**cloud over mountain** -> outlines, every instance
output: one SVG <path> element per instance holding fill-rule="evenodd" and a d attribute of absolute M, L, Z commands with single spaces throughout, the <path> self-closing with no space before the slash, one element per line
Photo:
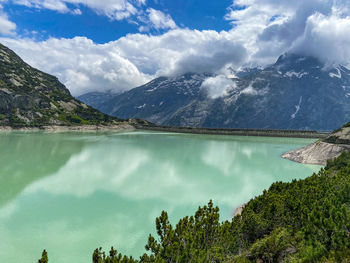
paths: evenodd
<path fill-rule="evenodd" d="M 240 33 L 242 41 L 244 41 L 246 47 L 250 47 L 251 62 L 260 64 L 271 63 L 277 56 L 288 51 L 301 53 L 319 58 L 325 62 L 330 60 L 335 63 L 349 63 L 350 59 L 348 41 L 349 43 L 350 28 L 348 25 L 350 21 L 350 3 L 345 0 L 311 0 L 307 1 L 299 0 L 292 1 L 274 0 L 237 0 L 225 18 L 229 20 L 236 26 L 232 31 Z M 328 53 L 330 49 L 332 53 Z"/>
<path fill-rule="evenodd" d="M 268 65 L 274 62 L 280 54 L 287 52 L 294 52 L 316 57 L 325 63 L 334 64 L 340 63 L 347 65 L 350 61 L 350 3 L 345 0 L 297 0 L 293 1 L 275 0 L 235 0 L 224 18 L 233 25 L 230 30 L 218 32 L 213 30 L 195 30 L 178 27 L 169 14 L 148 7 L 145 0 L 98 0 L 83 1 L 79 0 L 14 0 L 19 4 L 30 6 L 34 8 L 54 8 L 58 11 L 71 12 L 81 5 L 87 6 L 96 12 L 107 16 L 111 19 L 126 19 L 131 16 L 136 16 L 140 24 L 139 30 L 147 32 L 150 27 L 169 31 L 158 35 L 144 34 L 131 34 L 106 44 L 97 44 L 85 37 L 77 37 L 70 39 L 51 38 L 40 42 L 20 38 L 2 38 L 0 41 L 12 48 L 28 62 L 38 68 L 58 76 L 75 95 L 96 90 L 124 91 L 135 87 L 161 75 L 175 75 L 187 72 L 227 74 L 226 68 L 231 67 L 235 69 L 244 66 Z M 3 17 L 7 24 L 2 30 L 6 32 L 14 32 L 15 26 L 0 11 L 0 25 Z"/>
<path fill-rule="evenodd" d="M 156 76 L 181 74 L 188 72 L 216 72 L 229 63 L 241 64 L 247 53 L 243 46 L 234 42 L 226 32 L 181 30 L 171 30 L 163 35 L 155 36 L 140 34 L 129 35 L 116 41 L 100 45 L 84 37 L 78 37 L 71 39 L 51 39 L 40 42 L 24 39 L 16 39 L 4 38 L 0 41 L 14 49 L 21 57 L 34 66 L 56 75 L 70 90 L 75 96 L 83 93 L 96 90 L 103 91 L 107 90 L 124 91 L 145 83 Z"/>

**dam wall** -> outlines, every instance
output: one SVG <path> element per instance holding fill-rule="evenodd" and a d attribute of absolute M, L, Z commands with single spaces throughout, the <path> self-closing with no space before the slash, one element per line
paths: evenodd
<path fill-rule="evenodd" d="M 135 126 L 136 129 L 143 130 L 147 130 L 164 132 L 183 133 L 197 134 L 218 135 L 224 135 L 247 136 L 252 136 L 275 137 L 303 138 L 314 138 L 316 139 L 325 138 L 331 133 L 325 132 L 319 132 L 311 130 L 285 130 L 251 129 L 241 129 L 207 128 L 203 128 L 181 127 L 159 126 Z"/>

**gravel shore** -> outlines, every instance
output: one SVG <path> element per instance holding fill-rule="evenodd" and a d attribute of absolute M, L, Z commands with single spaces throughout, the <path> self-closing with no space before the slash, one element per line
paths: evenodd
<path fill-rule="evenodd" d="M 16 128 L 8 126 L 0 126 L 0 131 L 43 131 L 56 132 L 77 131 L 81 132 L 88 131 L 118 131 L 135 130 L 135 127 L 129 124 L 120 124 L 118 125 L 92 125 L 70 126 L 53 126 L 31 127 L 24 127 Z"/>

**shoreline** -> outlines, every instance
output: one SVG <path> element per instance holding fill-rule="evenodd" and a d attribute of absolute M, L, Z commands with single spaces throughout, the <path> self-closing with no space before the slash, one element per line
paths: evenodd
<path fill-rule="evenodd" d="M 281 157 L 295 162 L 306 164 L 326 165 L 328 160 L 333 159 L 340 156 L 342 152 L 350 151 L 350 127 L 342 127 L 342 128 L 334 132 L 322 141 L 318 141 L 302 148 L 290 151 L 283 154 Z"/>
<path fill-rule="evenodd" d="M 4 126 L 0 126 L 0 132 L 21 131 L 36 131 L 57 132 L 66 132 L 70 131 L 77 132 L 86 132 L 107 131 L 133 131 L 137 129 L 132 125 L 128 124 L 120 124 L 118 125 L 92 125 L 70 126 L 64 126 L 54 125 L 38 127 L 18 127 Z"/>
<path fill-rule="evenodd" d="M 316 142 L 302 148 L 289 151 L 281 155 L 281 157 L 288 160 L 299 163 L 305 164 L 320 165 L 325 166 L 328 160 L 331 160 L 340 156 L 342 152 L 350 150 L 350 145 L 334 144 L 323 142 Z"/>
<path fill-rule="evenodd" d="M 330 133 L 326 132 L 320 132 L 309 130 L 288 130 L 256 129 L 242 129 L 208 128 L 177 127 L 165 126 L 148 126 L 125 123 L 126 124 L 104 125 L 92 125 L 70 126 L 49 125 L 38 127 L 22 127 L 0 126 L 0 132 L 5 131 L 38 131 L 59 132 L 76 131 L 80 132 L 111 131 L 132 131 L 139 130 L 160 132 L 183 133 L 188 134 L 211 135 L 245 136 L 270 137 L 293 138 L 325 139 Z"/>
<path fill-rule="evenodd" d="M 144 130 L 164 132 L 183 133 L 197 134 L 214 135 L 222 135 L 245 136 L 250 136 L 273 137 L 298 138 L 322 139 L 327 137 L 331 133 L 325 132 L 310 131 L 296 130 L 275 130 L 253 129 L 229 129 L 207 128 L 201 128 L 181 127 L 159 126 L 141 126 L 135 125 L 135 130 Z"/>

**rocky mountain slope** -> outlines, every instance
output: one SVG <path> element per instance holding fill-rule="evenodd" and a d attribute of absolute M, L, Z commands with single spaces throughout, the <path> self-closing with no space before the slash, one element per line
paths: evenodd
<path fill-rule="evenodd" d="M 227 128 L 257 128 L 280 129 L 309 129 L 325 131 L 333 130 L 350 120 L 350 70 L 343 66 L 327 67 L 315 58 L 301 56 L 294 54 L 285 54 L 279 58 L 275 64 L 263 69 L 254 69 L 236 74 L 237 78 L 231 78 L 232 84 L 220 97 L 214 98 L 208 95 L 208 90 L 202 87 L 202 84 L 210 75 L 187 74 L 183 76 L 168 78 L 158 78 L 147 84 L 111 98 L 101 104 L 93 104 L 100 110 L 106 113 L 124 118 L 142 118 L 161 125 Z"/>
<path fill-rule="evenodd" d="M 69 91 L 59 82 L 57 78 L 31 67 L 12 51 L 6 47 L 0 44 L 0 126 L 23 127 L 36 127 L 58 125 L 58 126 L 85 125 L 108 125 L 121 123 L 121 120 L 102 113 L 72 97 Z"/>
<path fill-rule="evenodd" d="M 296 162 L 308 164 L 326 165 L 328 160 L 333 159 L 340 156 L 342 152 L 350 151 L 350 122 L 341 128 L 337 130 L 332 133 L 326 138 L 318 141 L 314 143 L 299 149 L 290 151 L 282 155 L 283 158 L 291 160 Z"/>
<path fill-rule="evenodd" d="M 121 93 L 103 92 L 89 92 L 77 97 L 77 99 L 94 108 L 99 107 L 107 102 L 116 96 L 120 94 Z"/>
<path fill-rule="evenodd" d="M 161 77 L 154 80 L 147 84 L 116 96 L 115 94 L 110 100 L 104 100 L 101 104 L 96 103 L 98 99 L 97 97 L 93 103 L 101 111 L 114 116 L 119 116 L 124 119 L 127 116 L 133 116 L 133 118 L 144 119 L 159 124 L 168 124 L 171 119 L 176 115 L 178 111 L 197 100 L 201 100 L 206 101 L 207 97 L 205 93 L 200 88 L 204 79 L 210 75 L 186 74 L 182 76 L 171 78 Z M 196 116 L 193 116 L 193 120 L 188 120 L 187 125 L 196 126 L 199 120 L 196 120 Z M 199 118 L 205 113 L 201 107 L 196 110 Z M 78 97 L 84 102 L 89 103 L 86 99 L 86 95 Z"/>

